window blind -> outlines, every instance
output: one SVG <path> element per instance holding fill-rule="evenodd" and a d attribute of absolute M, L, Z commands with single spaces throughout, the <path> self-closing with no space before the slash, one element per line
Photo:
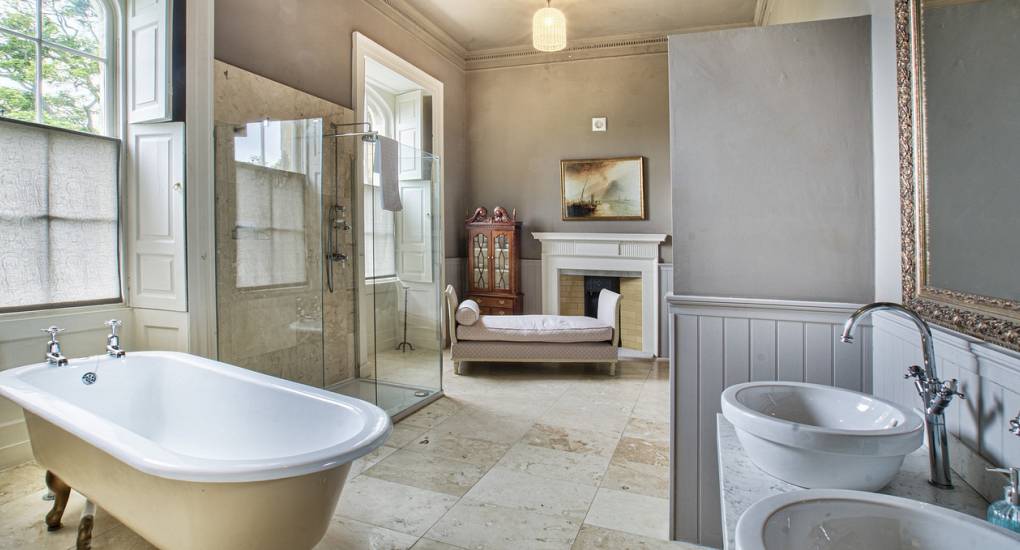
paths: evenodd
<path fill-rule="evenodd" d="M 119 140 L 4 120 L 0 124 L 0 311 L 18 311 L 66 306 L 117 302 L 121 300 L 118 184 Z"/>

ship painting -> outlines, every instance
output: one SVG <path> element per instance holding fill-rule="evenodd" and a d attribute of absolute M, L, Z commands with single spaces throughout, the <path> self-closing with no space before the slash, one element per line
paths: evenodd
<path fill-rule="evenodd" d="M 584 160 L 561 160 L 561 199 L 563 220 L 646 220 L 644 197 L 643 157 Z"/>
<path fill-rule="evenodd" d="M 566 216 L 569 218 L 581 218 L 592 217 L 598 208 L 600 201 L 596 200 L 593 195 L 589 194 L 587 199 L 585 199 L 585 191 L 587 188 L 587 182 L 582 189 L 578 199 L 568 201 L 566 204 Z"/>

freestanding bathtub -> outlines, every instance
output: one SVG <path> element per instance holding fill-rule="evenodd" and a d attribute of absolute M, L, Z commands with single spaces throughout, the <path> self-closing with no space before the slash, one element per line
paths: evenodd
<path fill-rule="evenodd" d="M 101 356 L 71 360 L 67 366 L 31 365 L 0 372 L 0 394 L 23 406 L 36 461 L 156 546 L 168 549 L 250 549 L 311 548 L 325 535 L 352 461 L 380 446 L 390 434 L 392 425 L 385 411 L 366 402 L 188 354 L 167 352 L 134 352 L 120 358 Z"/>

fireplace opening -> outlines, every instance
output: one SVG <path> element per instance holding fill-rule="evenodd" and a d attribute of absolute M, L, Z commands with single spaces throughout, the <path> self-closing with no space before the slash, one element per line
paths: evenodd
<path fill-rule="evenodd" d="M 616 293 L 620 293 L 620 278 L 612 276 L 594 276 L 584 275 L 584 315 L 595 318 L 598 314 L 598 299 L 602 289 L 606 289 Z"/>
<path fill-rule="evenodd" d="M 558 289 L 559 315 L 598 317 L 598 298 L 602 289 L 608 289 L 621 295 L 619 325 L 621 347 L 636 350 L 642 350 L 643 340 L 642 280 L 639 274 L 633 274 L 626 272 L 598 271 L 583 272 L 578 271 L 563 271 L 559 273 Z"/>

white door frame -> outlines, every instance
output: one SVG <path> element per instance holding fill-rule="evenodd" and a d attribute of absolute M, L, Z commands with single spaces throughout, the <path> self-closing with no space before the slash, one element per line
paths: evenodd
<path fill-rule="evenodd" d="M 419 85 L 425 93 L 432 96 L 432 153 L 439 158 L 439 181 L 441 197 L 438 205 L 441 222 L 438 226 L 439 231 L 445 233 L 445 206 L 446 160 L 444 152 L 444 83 L 359 32 L 355 31 L 353 35 L 352 62 L 353 73 L 352 84 L 352 96 L 354 100 L 355 121 L 366 121 L 366 59 L 370 59 Z M 353 203 L 357 205 L 356 220 L 362 223 L 364 210 L 360 186 L 363 176 L 361 172 L 363 163 L 359 161 L 356 165 L 357 184 L 352 197 Z M 446 280 L 444 243 L 445 235 L 438 239 L 439 249 L 432 252 L 439 255 L 439 272 L 435 274 L 441 284 Z M 356 288 L 359 298 L 365 294 L 364 262 L 358 262 Z M 363 228 L 357 227 L 354 241 L 359 244 L 363 239 Z M 360 315 L 356 310 L 355 317 Z"/>

